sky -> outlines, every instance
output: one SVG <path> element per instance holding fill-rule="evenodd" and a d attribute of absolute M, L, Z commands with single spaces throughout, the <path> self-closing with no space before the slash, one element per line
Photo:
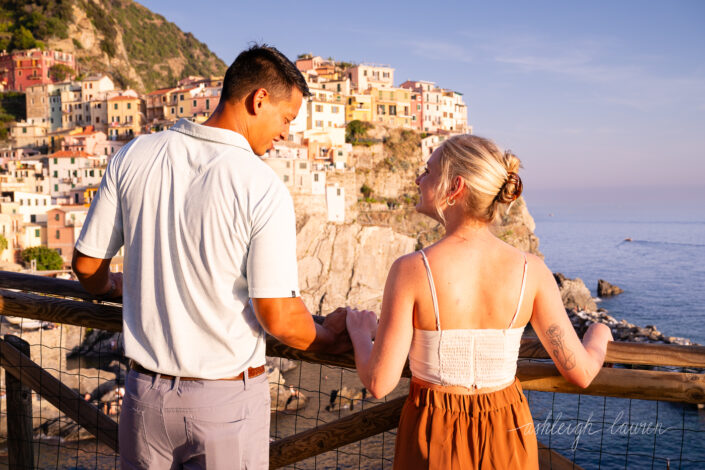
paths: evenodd
<path fill-rule="evenodd" d="M 495 140 L 501 147 L 511 149 L 523 162 L 522 176 L 527 203 L 553 211 L 579 207 L 608 211 L 705 221 L 705 1 L 664 1 L 632 0 L 576 2 L 555 1 L 371 2 L 364 0 L 353 2 L 214 1 L 142 0 L 141 3 L 199 39 L 228 64 L 253 41 L 274 45 L 292 59 L 304 52 L 345 61 L 387 64 L 395 68 L 395 85 L 407 80 L 429 80 L 464 94 L 473 133 Z"/>

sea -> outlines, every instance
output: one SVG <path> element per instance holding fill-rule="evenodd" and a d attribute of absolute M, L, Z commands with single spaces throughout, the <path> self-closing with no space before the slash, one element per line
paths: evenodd
<path fill-rule="evenodd" d="M 532 206 L 531 212 L 536 222 L 535 234 L 540 238 L 540 248 L 550 269 L 572 278 L 581 278 L 595 297 L 598 279 L 603 279 L 624 289 L 624 294 L 598 300 L 598 306 L 607 309 L 611 316 L 640 326 L 655 325 L 664 335 L 684 337 L 705 346 L 705 217 L 674 217 L 670 213 L 642 215 L 613 211 L 562 212 L 551 207 Z M 705 469 L 705 411 L 694 405 L 641 400 L 568 395 L 543 392 L 527 392 L 539 441 L 558 451 L 585 469 L 664 469 L 668 468 Z"/>

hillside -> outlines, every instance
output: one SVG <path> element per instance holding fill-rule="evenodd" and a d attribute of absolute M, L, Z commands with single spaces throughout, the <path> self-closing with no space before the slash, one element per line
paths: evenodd
<path fill-rule="evenodd" d="M 34 47 L 56 49 L 75 54 L 82 74 L 89 74 L 101 72 L 109 74 L 119 86 L 145 92 L 175 84 L 177 80 L 189 75 L 211 76 L 224 74 L 227 65 L 190 33 L 185 33 L 172 23 L 131 0 L 94 1 L 90 0 L 42 0 L 35 2 L 24 0 L 0 0 L 0 50 L 28 49 Z"/>

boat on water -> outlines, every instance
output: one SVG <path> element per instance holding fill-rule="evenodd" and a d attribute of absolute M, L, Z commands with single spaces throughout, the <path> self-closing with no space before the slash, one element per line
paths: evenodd
<path fill-rule="evenodd" d="M 631 242 L 633 241 L 631 237 L 628 237 L 623 240 L 623 241 L 627 242 Z"/>

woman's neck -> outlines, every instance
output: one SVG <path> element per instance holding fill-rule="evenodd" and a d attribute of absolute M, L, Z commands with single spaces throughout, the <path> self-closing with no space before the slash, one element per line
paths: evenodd
<path fill-rule="evenodd" d="M 445 227 L 446 229 L 446 237 L 457 237 L 466 240 L 484 238 L 491 235 L 489 229 L 489 225 L 485 222 L 469 218 L 463 214 L 447 214 Z"/>

